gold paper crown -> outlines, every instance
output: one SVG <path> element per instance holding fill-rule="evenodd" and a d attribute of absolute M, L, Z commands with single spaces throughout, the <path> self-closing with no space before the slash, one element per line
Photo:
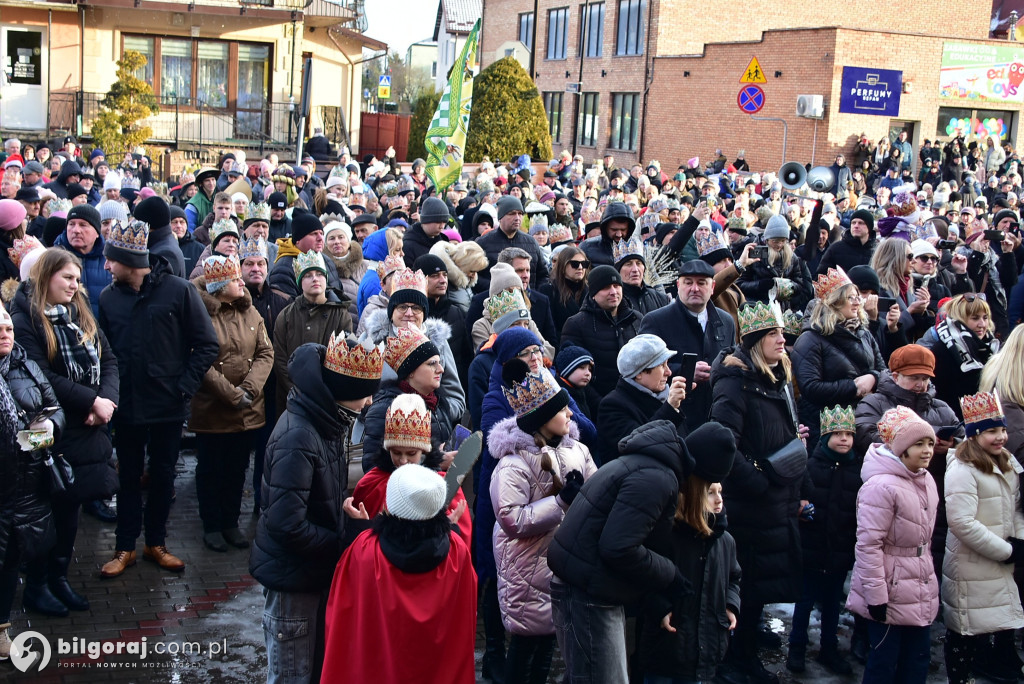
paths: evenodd
<path fill-rule="evenodd" d="M 34 236 L 27 235 L 23 238 L 19 238 L 14 240 L 12 248 L 8 248 L 8 253 L 9 257 L 16 267 L 20 267 L 22 260 L 28 253 L 37 249 L 44 249 L 44 247 Z"/>
<path fill-rule="evenodd" d="M 504 315 L 512 311 L 523 311 L 527 310 L 526 303 L 521 290 L 517 289 L 503 291 L 489 297 L 485 302 L 485 307 L 489 317 L 492 322 L 496 321 Z"/>
<path fill-rule="evenodd" d="M 384 362 L 384 355 L 380 346 L 367 346 L 361 343 L 350 346 L 343 330 L 331 335 L 328 341 L 324 367 L 329 370 L 342 375 L 363 380 L 379 380 L 381 376 Z"/>
<path fill-rule="evenodd" d="M 322 254 L 312 249 L 304 253 L 301 252 L 294 257 L 293 264 L 293 269 L 296 279 L 300 280 L 305 272 L 309 270 L 317 270 L 326 275 L 327 271 L 324 259 Z"/>
<path fill-rule="evenodd" d="M 739 310 L 738 314 L 740 325 L 740 338 L 759 331 L 780 328 L 785 326 L 781 307 L 777 301 L 772 301 L 768 303 L 763 302 L 747 303 Z"/>
<path fill-rule="evenodd" d="M 801 312 L 791 310 L 787 310 L 783 315 L 784 329 L 784 333 L 793 336 L 799 336 L 803 330 L 803 316 Z"/>
<path fill-rule="evenodd" d="M 403 363 L 416 348 L 430 341 L 428 337 L 419 329 L 408 327 L 406 328 L 399 328 L 395 334 L 387 337 L 385 341 L 384 359 L 390 367 L 397 372 Z"/>
<path fill-rule="evenodd" d="M 409 175 L 402 175 L 397 182 L 397 194 L 401 195 L 410 192 L 415 192 L 416 188 L 414 181 Z"/>
<path fill-rule="evenodd" d="M 148 236 L 151 228 L 148 223 L 137 220 L 133 220 L 125 225 L 118 221 L 113 222 L 106 242 L 112 246 L 136 253 L 148 253 Z"/>
<path fill-rule="evenodd" d="M 203 264 L 203 268 L 204 278 L 207 284 L 212 284 L 226 282 L 230 282 L 241 278 L 241 273 L 240 264 L 238 258 L 234 256 L 223 256 L 215 255 L 207 258 Z"/>
<path fill-rule="evenodd" d="M 228 218 L 218 220 L 214 222 L 209 232 L 210 233 L 211 245 L 215 243 L 223 236 L 227 234 L 233 235 L 237 238 L 240 237 L 238 227 L 232 219 Z"/>
<path fill-rule="evenodd" d="M 399 290 L 409 289 L 418 291 L 425 295 L 427 291 L 427 283 L 426 278 L 421 270 L 401 269 L 395 274 L 392 285 L 392 295 Z"/>
<path fill-rule="evenodd" d="M 377 270 L 378 276 L 382 282 L 389 275 L 405 267 L 404 257 L 389 254 L 384 260 L 378 263 Z"/>
<path fill-rule="evenodd" d="M 833 408 L 825 408 L 820 413 L 820 433 L 823 435 L 839 431 L 850 432 L 856 432 L 855 419 L 855 411 L 851 408 L 837 405 Z"/>
<path fill-rule="evenodd" d="M 254 238 L 242 238 L 238 248 L 238 257 L 241 262 L 248 258 L 259 258 L 268 259 L 267 248 L 266 242 L 262 237 L 258 236 Z"/>
<path fill-rule="evenodd" d="M 550 230 L 550 242 L 555 243 L 568 242 L 573 240 L 573 234 L 569 227 L 568 227 L 563 224 L 555 223 Z"/>
<path fill-rule="evenodd" d="M 978 425 L 975 433 L 1000 424 L 1005 424 L 1005 417 L 998 396 L 994 393 L 980 392 L 975 394 L 959 398 L 965 423 L 968 427 L 968 432 L 970 437 L 972 424 Z M 980 426 L 985 422 L 991 423 L 984 427 Z"/>
<path fill-rule="evenodd" d="M 49 211 L 49 214 L 52 215 L 57 212 L 68 212 L 72 208 L 72 204 L 70 200 L 61 198 L 56 198 L 48 201 L 46 205 Z"/>
<path fill-rule="evenodd" d="M 724 244 L 719 237 L 717 233 L 711 232 L 705 237 L 697 237 L 696 246 L 700 257 L 706 256 L 714 252 L 726 249 Z M 729 256 L 731 257 L 731 251 Z"/>
<path fill-rule="evenodd" d="M 847 286 L 853 284 L 841 266 L 828 269 L 826 273 L 819 276 L 814 286 L 816 297 L 823 302 L 834 292 Z"/>
<path fill-rule="evenodd" d="M 613 262 L 617 264 L 621 261 L 631 257 L 643 260 L 645 256 L 643 243 L 638 236 L 634 236 L 627 240 L 620 240 L 613 245 Z"/>
<path fill-rule="evenodd" d="M 661 197 L 657 197 L 648 202 L 647 208 L 648 208 L 647 213 L 652 213 L 656 215 L 660 214 L 662 211 L 666 211 L 670 208 L 665 198 Z"/>
<path fill-rule="evenodd" d="M 521 383 L 514 383 L 512 387 L 502 386 L 504 394 L 516 416 L 521 417 L 530 413 L 544 404 L 557 394 L 560 389 L 553 377 L 545 368 L 538 374 L 528 374 L 525 380 Z"/>
<path fill-rule="evenodd" d="M 427 409 L 422 398 L 414 394 L 402 394 L 397 396 L 387 410 L 385 424 L 385 433 L 383 442 L 384 448 L 397 447 L 419 448 L 426 452 L 431 450 L 431 413 Z"/>
<path fill-rule="evenodd" d="M 887 410 L 878 423 L 878 433 L 883 442 L 887 445 L 892 445 L 894 441 L 898 436 L 901 430 L 908 426 L 909 421 L 919 421 L 921 420 L 914 411 L 904 406 L 898 406 Z"/>
<path fill-rule="evenodd" d="M 389 197 L 393 197 L 397 196 L 398 192 L 398 188 L 397 183 L 393 182 L 384 183 L 380 190 L 380 195 L 385 195 Z"/>
<path fill-rule="evenodd" d="M 257 203 L 249 203 L 246 212 L 246 219 L 249 221 L 263 221 L 269 223 L 271 215 L 269 205 L 262 202 Z"/>

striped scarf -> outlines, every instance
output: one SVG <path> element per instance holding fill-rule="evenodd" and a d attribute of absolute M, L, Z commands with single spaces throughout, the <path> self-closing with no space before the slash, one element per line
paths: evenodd
<path fill-rule="evenodd" d="M 63 305 L 55 305 L 45 311 L 45 315 L 52 325 L 61 357 L 68 372 L 68 378 L 76 383 L 86 383 L 94 388 L 100 384 L 100 359 L 95 345 L 92 341 L 84 340 L 84 332 L 72 321 L 70 308 Z"/>

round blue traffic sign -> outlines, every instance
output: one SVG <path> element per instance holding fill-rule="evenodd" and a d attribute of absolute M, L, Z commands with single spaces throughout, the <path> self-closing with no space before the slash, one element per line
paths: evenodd
<path fill-rule="evenodd" d="M 737 99 L 737 104 L 742 111 L 749 114 L 753 114 L 759 112 L 763 107 L 765 103 L 765 94 L 763 90 L 759 85 L 749 84 L 740 89 Z"/>

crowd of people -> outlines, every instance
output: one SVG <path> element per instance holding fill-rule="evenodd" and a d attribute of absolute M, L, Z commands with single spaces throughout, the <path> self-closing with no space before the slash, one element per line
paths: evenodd
<path fill-rule="evenodd" d="M 998 140 L 923 142 L 916 179 L 910 141 L 858 142 L 853 169 L 837 154 L 825 193 L 783 183 L 773 172 L 751 173 L 744 156 L 688 160 L 671 173 L 656 161 L 620 170 L 611 154 L 589 165 L 566 151 L 547 163 L 487 161 L 439 194 L 417 159 L 404 174 L 393 153 L 353 161 L 346 149 L 324 173 L 310 157 L 295 166 L 225 152 L 216 165 L 160 182 L 141 147 L 114 165 L 68 138 L 60 151 L 5 141 L 0 226 L 3 310 L 0 325 L 0 659 L 7 657 L 20 572 L 26 610 L 52 617 L 89 609 L 89 599 L 67 581 L 82 509 L 116 525 L 114 549 L 93 549 L 103 579 L 122 576 L 141 558 L 171 573 L 186 570 L 167 531 L 183 430 L 196 434 L 197 535 L 212 552 L 234 554 L 264 588 L 268 682 L 473 682 L 476 621 L 484 627 L 483 677 L 496 684 L 546 683 L 557 647 L 571 682 L 777 682 L 761 654 L 784 643 L 764 622 L 766 604 L 794 604 L 785 667 L 805 671 L 811 611 L 821 608 L 817 661 L 837 676 L 853 674 L 850 656 L 865 663 L 864 682 L 923 682 L 930 671 L 932 623 L 943 621 L 948 681 L 1016 681 L 1023 676 L 1015 633 L 1024 623 L 1015 566 L 1024 564 L 1024 523 L 1019 480 L 1024 449 L 1024 260 L 1018 202 L 1022 181 L 1018 154 Z M 468 479 L 452 484 L 446 474 L 471 431 L 482 433 L 482 454 Z M 251 458 L 256 520 L 254 539 L 239 521 Z M 838 639 L 843 605 L 856 619 L 848 647 Z"/>

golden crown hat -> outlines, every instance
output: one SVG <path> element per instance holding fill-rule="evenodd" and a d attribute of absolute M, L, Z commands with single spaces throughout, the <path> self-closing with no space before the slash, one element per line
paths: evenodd
<path fill-rule="evenodd" d="M 784 333 L 796 337 L 802 333 L 803 329 L 803 314 L 798 311 L 788 310 L 783 313 Z"/>
<path fill-rule="evenodd" d="M 70 200 L 62 198 L 56 198 L 48 201 L 46 205 L 50 215 L 60 212 L 67 213 L 72 208 L 72 204 Z"/>
<path fill-rule="evenodd" d="M 268 259 L 267 243 L 262 237 L 258 236 L 254 238 L 242 238 L 239 244 L 238 251 L 238 257 L 241 262 L 248 258 L 259 258 Z"/>
<path fill-rule="evenodd" d="M 336 373 L 361 380 L 379 380 L 381 376 L 384 362 L 384 354 L 380 345 L 369 345 L 366 341 L 350 346 L 344 331 L 340 331 L 331 335 L 328 341 L 324 367 Z"/>
<path fill-rule="evenodd" d="M 323 255 L 312 249 L 304 253 L 301 252 L 294 257 L 293 264 L 293 270 L 297 280 L 301 280 L 303 274 L 309 270 L 317 270 L 326 275 L 327 271 Z"/>
<path fill-rule="evenodd" d="M 379 194 L 382 196 L 395 197 L 398 193 L 398 186 L 396 182 L 391 181 L 383 184 L 379 189 Z"/>
<path fill-rule="evenodd" d="M 969 437 L 991 428 L 1006 425 L 1005 416 L 998 395 L 994 392 L 979 392 L 961 398 L 960 400 L 967 436 Z"/>
<path fill-rule="evenodd" d="M 134 220 L 126 223 L 115 221 L 112 225 L 106 243 L 114 247 L 137 253 L 148 253 L 148 237 L 150 230 L 149 224 L 143 221 Z"/>
<path fill-rule="evenodd" d="M 427 291 L 427 281 L 425 276 L 421 270 L 401 269 L 395 275 L 392 284 L 392 295 L 399 290 L 409 289 L 418 291 L 425 295 Z"/>
<path fill-rule="evenodd" d="M 19 238 L 14 240 L 12 248 L 8 248 L 8 253 L 9 257 L 16 267 L 20 267 L 22 260 L 28 253 L 37 249 L 45 249 L 38 239 L 30 235 L 27 235 L 23 238 Z"/>
<path fill-rule="evenodd" d="M 669 209 L 669 205 L 667 201 L 664 197 L 659 196 L 648 202 L 647 209 L 648 209 L 647 213 L 652 213 L 655 215 L 661 214 L 660 213 Z"/>
<path fill-rule="evenodd" d="M 414 327 L 398 328 L 396 333 L 387 337 L 385 341 L 384 358 L 389 367 L 397 371 L 413 351 L 425 343 L 430 341 L 424 332 Z"/>
<path fill-rule="evenodd" d="M 853 284 L 842 267 L 838 266 L 834 268 L 829 268 L 825 274 L 820 275 L 814 285 L 816 297 L 823 302 L 834 292 L 847 286 Z"/>
<path fill-rule="evenodd" d="M 432 448 L 431 437 L 431 413 L 426 407 L 422 398 L 414 394 L 401 394 L 394 398 L 386 413 L 383 445 L 385 448 L 398 447 L 418 448 L 428 452 Z"/>
<path fill-rule="evenodd" d="M 545 368 L 538 374 L 529 373 L 522 383 L 515 383 L 510 387 L 503 385 L 502 389 L 506 398 L 517 417 L 521 417 L 530 413 L 544 404 L 557 394 L 560 389 L 553 377 Z"/>
<path fill-rule="evenodd" d="M 485 308 L 491 321 L 496 321 L 502 316 L 512 311 L 516 311 L 527 310 L 527 306 L 521 289 L 512 289 L 503 291 L 489 297 L 485 302 Z"/>
<path fill-rule="evenodd" d="M 898 436 L 899 432 L 905 427 L 908 421 L 920 419 L 915 412 L 904 406 L 897 406 L 886 411 L 882 418 L 878 423 L 878 432 L 881 439 L 887 445 L 891 445 Z"/>
<path fill-rule="evenodd" d="M 246 210 L 246 220 L 250 222 L 255 221 L 263 221 L 269 223 L 271 216 L 271 211 L 268 204 L 261 202 L 256 203 L 250 202 Z"/>
<path fill-rule="evenodd" d="M 653 232 L 662 221 L 660 214 L 649 210 L 640 216 L 637 223 L 640 228 L 640 234 Z"/>
<path fill-rule="evenodd" d="M 820 431 L 822 435 L 828 434 L 841 431 L 846 432 L 856 432 L 855 419 L 855 411 L 851 408 L 838 405 L 832 408 L 825 408 L 820 413 Z"/>
<path fill-rule="evenodd" d="M 237 238 L 240 237 L 239 229 L 233 219 L 228 218 L 215 221 L 209 231 L 210 234 L 211 244 L 215 243 L 223 236 L 228 234 L 233 235 Z"/>
<path fill-rule="evenodd" d="M 389 275 L 405 267 L 404 257 L 390 254 L 382 261 L 378 262 L 377 268 L 377 272 L 381 282 Z"/>
<path fill-rule="evenodd" d="M 573 240 L 572 231 L 566 225 L 557 223 L 550 227 L 550 232 L 549 239 L 551 243 L 555 243 L 568 242 Z"/>
<path fill-rule="evenodd" d="M 638 258 L 645 261 L 645 256 L 644 245 L 640 237 L 635 235 L 627 240 L 620 240 L 613 245 L 613 262 L 616 264 L 628 258 Z"/>
<path fill-rule="evenodd" d="M 739 310 L 738 314 L 740 325 L 740 337 L 760 331 L 786 327 L 780 305 L 777 301 L 761 302 L 747 303 Z"/>
<path fill-rule="evenodd" d="M 203 272 L 206 283 L 210 284 L 230 282 L 241 278 L 240 262 L 236 256 L 226 256 L 215 255 L 207 258 L 203 263 Z"/>
<path fill-rule="evenodd" d="M 720 238 L 718 234 L 712 231 L 705 237 L 697 237 L 696 245 L 700 258 L 717 251 L 727 248 Z"/>

